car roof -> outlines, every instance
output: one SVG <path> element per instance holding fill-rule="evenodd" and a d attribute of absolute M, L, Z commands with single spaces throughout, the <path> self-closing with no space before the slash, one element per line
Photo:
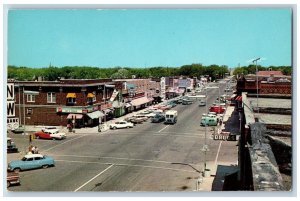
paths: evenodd
<path fill-rule="evenodd" d="M 38 157 L 43 157 L 43 155 L 41 154 L 28 154 L 23 157 L 29 158 Z"/>

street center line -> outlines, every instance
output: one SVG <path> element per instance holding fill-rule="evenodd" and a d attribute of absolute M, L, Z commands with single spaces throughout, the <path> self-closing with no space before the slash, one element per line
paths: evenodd
<path fill-rule="evenodd" d="M 76 192 L 87 184 L 93 180 L 97 177 L 104 173 L 105 172 L 109 169 L 115 165 L 113 164 L 111 165 L 101 172 L 85 183 L 74 191 L 75 192 Z"/>
<path fill-rule="evenodd" d="M 159 133 L 171 125 L 168 125 L 159 131 L 157 132 Z"/>
<path fill-rule="evenodd" d="M 222 140 L 219 144 L 219 145 L 216 157 L 215 162 L 215 167 L 217 164 L 217 162 L 220 150 L 222 142 Z"/>

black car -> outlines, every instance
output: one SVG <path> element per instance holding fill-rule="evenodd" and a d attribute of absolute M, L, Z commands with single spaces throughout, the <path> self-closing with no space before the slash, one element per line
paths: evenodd
<path fill-rule="evenodd" d="M 157 123 L 165 121 L 165 117 L 162 115 L 155 115 L 155 116 L 151 118 L 151 122 L 153 123 Z"/>
<path fill-rule="evenodd" d="M 10 137 L 9 139 L 8 137 L 7 142 L 7 153 L 18 153 L 18 149 Z"/>

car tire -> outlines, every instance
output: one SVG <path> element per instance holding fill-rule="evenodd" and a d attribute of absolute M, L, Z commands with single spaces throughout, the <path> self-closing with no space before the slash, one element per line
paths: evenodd
<path fill-rule="evenodd" d="M 55 139 L 57 138 L 52 138 L 53 141 L 57 140 Z"/>
<path fill-rule="evenodd" d="M 22 170 L 19 168 L 15 168 L 13 171 L 16 173 L 20 172 Z"/>
<path fill-rule="evenodd" d="M 47 163 L 46 165 L 43 165 L 42 168 L 44 169 L 48 168 L 48 167 Z"/>
<path fill-rule="evenodd" d="M 113 127 L 114 131 L 116 128 L 117 127 Z"/>
<path fill-rule="evenodd" d="M 37 136 L 36 135 L 36 139 L 39 139 L 41 137 Z"/>

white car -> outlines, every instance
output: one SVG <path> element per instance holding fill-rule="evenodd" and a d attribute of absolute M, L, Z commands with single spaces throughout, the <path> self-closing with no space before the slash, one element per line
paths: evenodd
<path fill-rule="evenodd" d="M 66 138 L 66 134 L 58 131 L 53 131 L 49 132 L 49 131 L 47 132 L 51 134 L 49 135 L 54 139 L 61 139 L 59 140 L 64 139 Z"/>
<path fill-rule="evenodd" d="M 59 132 L 59 130 L 54 126 L 49 126 L 42 128 L 42 131 L 45 132 L 52 133 Z"/>
<path fill-rule="evenodd" d="M 110 129 L 114 129 L 129 128 L 133 128 L 134 126 L 134 124 L 126 121 L 119 121 L 117 122 L 116 122 L 112 124 L 110 124 Z"/>

